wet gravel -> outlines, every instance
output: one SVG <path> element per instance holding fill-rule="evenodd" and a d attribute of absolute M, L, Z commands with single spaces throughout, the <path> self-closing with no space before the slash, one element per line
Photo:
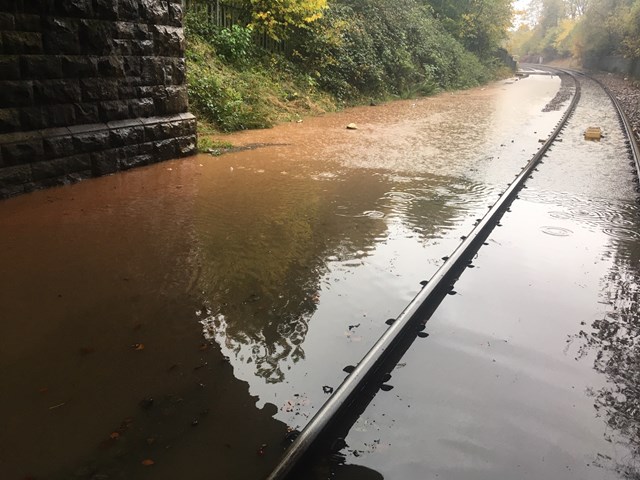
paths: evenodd
<path fill-rule="evenodd" d="M 628 78 L 608 73 L 602 73 L 592 75 L 606 85 L 615 95 L 621 104 L 633 127 L 637 140 L 640 141 L 640 79 Z"/>

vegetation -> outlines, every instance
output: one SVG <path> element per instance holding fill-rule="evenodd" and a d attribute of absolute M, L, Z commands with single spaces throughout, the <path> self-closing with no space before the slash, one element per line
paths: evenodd
<path fill-rule="evenodd" d="M 507 0 L 471 0 L 464 2 L 451 0 L 291 0 L 238 0 L 234 4 L 242 14 L 235 25 L 224 27 L 214 24 L 203 9 L 191 8 L 186 16 L 188 78 L 190 102 L 200 119 L 222 131 L 267 127 L 277 122 L 374 99 L 402 98 L 433 93 L 440 90 L 467 88 L 487 81 L 502 73 L 497 53 L 506 36 L 511 17 L 511 2 Z M 257 47 L 256 38 L 269 39 L 271 48 Z"/>
<path fill-rule="evenodd" d="M 640 59 L 640 0 L 532 0 L 527 13 L 528 18 L 510 38 L 510 51 L 526 58 L 532 56 L 543 56 L 547 61 L 559 58 L 573 57 L 581 60 L 606 55 L 619 55 L 629 58 Z"/>

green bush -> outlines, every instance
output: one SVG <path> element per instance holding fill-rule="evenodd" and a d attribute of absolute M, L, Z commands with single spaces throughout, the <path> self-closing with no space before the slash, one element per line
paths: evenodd
<path fill-rule="evenodd" d="M 430 8 L 415 0 L 400 0 L 392 3 L 382 0 L 345 0 L 332 3 L 322 19 L 311 29 L 299 32 L 298 41 L 295 45 L 296 59 L 303 67 L 314 74 L 319 85 L 342 100 L 356 100 L 361 97 L 408 96 L 419 94 L 429 94 L 441 89 L 462 88 L 476 85 L 490 78 L 490 70 L 470 53 L 434 18 Z"/>

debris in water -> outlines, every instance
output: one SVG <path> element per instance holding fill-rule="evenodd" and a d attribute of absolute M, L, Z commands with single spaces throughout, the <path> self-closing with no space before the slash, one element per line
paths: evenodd
<path fill-rule="evenodd" d="M 191 423 L 191 426 L 194 427 L 199 425 L 199 421 L 197 419 L 193 419 Z"/>
<path fill-rule="evenodd" d="M 420 338 L 425 338 L 429 337 L 429 333 L 420 331 L 420 332 L 417 333 L 417 336 Z"/>
<path fill-rule="evenodd" d="M 53 410 L 61 407 L 67 404 L 64 402 L 56 405 L 54 405 L 49 407 L 49 410 Z"/>
<path fill-rule="evenodd" d="M 111 438 L 109 439 L 115 440 L 119 439 L 120 435 L 120 433 L 116 432 L 112 432 L 109 437 Z"/>
<path fill-rule="evenodd" d="M 269 446 L 266 444 L 262 444 L 258 450 L 257 453 L 259 455 L 264 455 L 266 450 L 266 448 Z"/>
<path fill-rule="evenodd" d="M 355 370 L 355 367 L 351 365 L 350 365 L 343 368 L 343 371 L 350 374 L 351 373 Z"/>
<path fill-rule="evenodd" d="M 337 437 L 332 443 L 330 447 L 330 450 L 335 453 L 339 452 L 340 451 L 348 446 L 344 438 L 340 437 Z"/>
<path fill-rule="evenodd" d="M 380 387 L 381 390 L 386 392 L 392 390 L 394 387 L 392 385 L 384 384 Z"/>
<path fill-rule="evenodd" d="M 152 466 L 156 463 L 151 459 L 146 459 L 142 461 L 141 464 L 145 466 Z"/>
<path fill-rule="evenodd" d="M 362 324 L 358 323 L 360 324 L 353 325 L 349 325 L 348 329 L 350 330 L 350 331 L 355 329 L 356 328 L 357 328 Z"/>
<path fill-rule="evenodd" d="M 145 349 L 145 347 L 143 343 L 136 343 L 132 345 L 131 344 L 131 348 L 137 351 L 141 351 Z"/>
<path fill-rule="evenodd" d="M 323 386 L 322 388 L 324 393 L 326 394 L 330 394 L 333 393 L 334 390 L 333 387 L 327 386 Z"/>
<path fill-rule="evenodd" d="M 391 318 L 390 318 L 385 321 L 385 323 L 388 325 L 393 325 L 391 324 L 395 323 L 395 319 Z"/>

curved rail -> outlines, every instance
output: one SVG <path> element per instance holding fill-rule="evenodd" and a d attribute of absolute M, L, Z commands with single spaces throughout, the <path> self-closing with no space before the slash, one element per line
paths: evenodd
<path fill-rule="evenodd" d="M 609 96 L 617 111 L 618 116 L 629 142 L 629 147 L 635 164 L 638 177 L 640 178 L 640 147 L 636 138 L 635 137 L 632 126 L 619 101 L 617 98 L 606 85 L 596 78 L 590 76 L 588 77 L 598 83 Z"/>
<path fill-rule="evenodd" d="M 343 411 L 352 404 L 360 392 L 366 389 L 369 383 L 383 367 L 385 362 L 408 335 L 417 331 L 419 325 L 424 324 L 451 288 L 515 197 L 531 173 L 541 160 L 573 113 L 580 97 L 580 84 L 573 74 L 568 73 L 575 81 L 575 92 L 572 100 L 564 115 L 550 136 L 497 201 L 463 241 L 373 346 L 306 426 L 285 452 L 279 463 L 266 480 L 284 480 L 306 455 L 313 445 Z"/>

